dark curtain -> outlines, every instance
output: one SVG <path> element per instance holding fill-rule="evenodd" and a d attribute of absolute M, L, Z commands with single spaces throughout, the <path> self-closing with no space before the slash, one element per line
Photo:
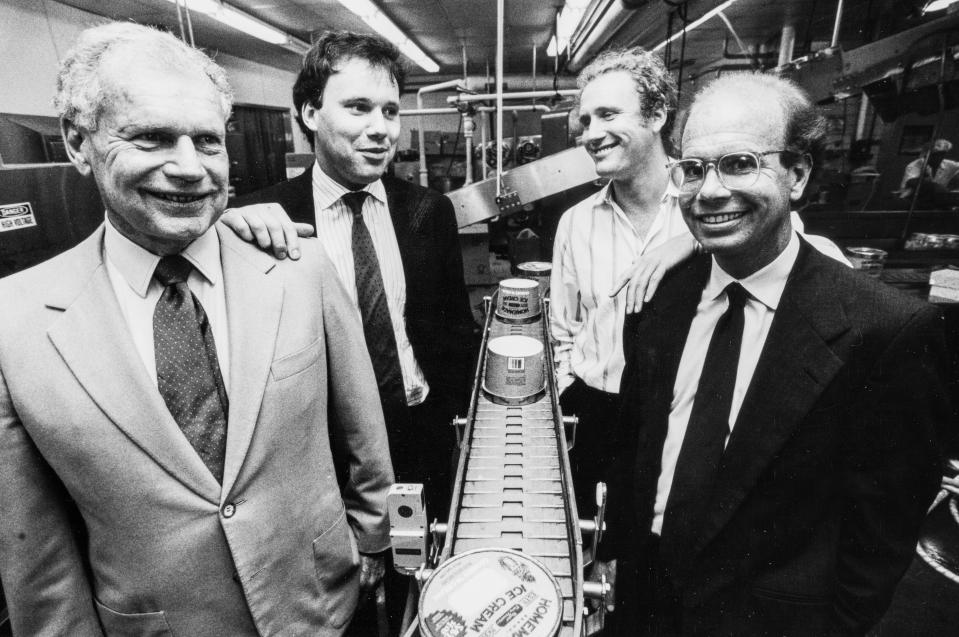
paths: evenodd
<path fill-rule="evenodd" d="M 230 156 L 231 170 L 230 182 L 237 196 L 249 193 L 286 180 L 285 154 L 292 151 L 292 142 L 290 114 L 286 111 L 245 106 L 235 106 L 227 137 L 228 151 Z"/>

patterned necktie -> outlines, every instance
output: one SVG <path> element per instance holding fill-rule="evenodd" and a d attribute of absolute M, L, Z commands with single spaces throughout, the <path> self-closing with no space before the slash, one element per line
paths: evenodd
<path fill-rule="evenodd" d="M 734 282 L 727 286 L 725 292 L 729 301 L 728 308 L 718 321 L 711 337 L 673 479 L 663 522 L 661 550 L 665 557 L 670 550 L 677 556 L 689 551 L 691 542 L 695 540 L 702 516 L 711 501 L 712 489 L 717 477 L 727 437 L 730 432 L 729 420 L 743 335 L 744 308 L 750 294 L 738 283 Z"/>
<path fill-rule="evenodd" d="M 365 191 L 354 191 L 343 195 L 342 200 L 353 213 L 352 246 L 358 302 L 362 320 L 365 338 L 382 399 L 398 392 L 405 392 L 395 337 L 379 263 L 372 239 L 362 215 L 363 204 L 369 193 Z"/>
<path fill-rule="evenodd" d="M 228 400 L 220 370 L 212 331 L 202 306 L 188 287 L 187 280 L 193 266 L 180 255 L 162 257 L 153 276 L 165 288 L 155 308 L 153 322 L 158 388 L 171 414 L 201 458 L 218 482 L 222 481 L 226 442 Z"/>

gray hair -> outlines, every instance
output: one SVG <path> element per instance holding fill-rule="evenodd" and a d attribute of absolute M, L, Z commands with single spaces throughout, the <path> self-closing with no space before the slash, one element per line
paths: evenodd
<path fill-rule="evenodd" d="M 233 94 L 223 69 L 204 53 L 190 47 L 172 35 L 154 28 L 126 22 L 112 22 L 84 30 L 60 64 L 57 77 L 57 88 L 54 105 L 60 118 L 71 121 L 78 126 L 95 131 L 107 95 L 103 88 L 99 72 L 100 65 L 109 52 L 127 47 L 148 52 L 160 62 L 185 70 L 197 70 L 208 77 L 219 94 L 225 118 L 229 115 L 233 102 Z"/>
<path fill-rule="evenodd" d="M 644 118 L 650 118 L 658 108 L 666 112 L 666 120 L 660 132 L 661 138 L 668 151 L 671 145 L 671 135 L 677 103 L 677 90 L 675 81 L 660 57 L 640 47 L 634 47 L 627 49 L 614 49 L 603 52 L 582 70 L 577 78 L 577 84 L 581 91 L 589 83 L 603 74 L 618 71 L 625 71 L 633 79 L 640 101 L 640 111 Z"/>
<path fill-rule="evenodd" d="M 812 159 L 814 167 L 818 166 L 824 149 L 827 130 L 827 123 L 805 91 L 792 81 L 775 75 L 759 73 L 739 72 L 722 75 L 705 86 L 697 92 L 690 108 L 692 110 L 700 100 L 722 93 L 744 96 L 744 99 L 761 91 L 772 93 L 781 106 L 785 124 L 784 139 L 784 148 L 799 156 L 808 154 Z"/>

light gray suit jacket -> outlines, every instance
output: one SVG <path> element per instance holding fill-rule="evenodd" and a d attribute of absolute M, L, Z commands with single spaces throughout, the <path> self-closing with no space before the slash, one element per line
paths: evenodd
<path fill-rule="evenodd" d="M 219 232 L 229 329 L 231 391 L 224 476 L 221 489 L 175 423 L 136 352 L 102 262 L 102 227 L 79 246 L 48 262 L 0 281 L 0 572 L 15 635 L 148 635 L 152 636 L 339 635 L 354 611 L 358 590 L 358 551 L 375 552 L 389 546 L 385 496 L 393 476 L 378 394 L 358 318 L 318 242 L 306 241 L 300 261 L 277 261 L 226 232 Z M 349 472 L 341 493 L 334 467 L 333 455 Z"/>

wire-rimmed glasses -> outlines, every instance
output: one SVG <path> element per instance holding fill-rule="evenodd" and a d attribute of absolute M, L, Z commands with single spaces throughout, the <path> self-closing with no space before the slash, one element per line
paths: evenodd
<path fill-rule="evenodd" d="M 753 186 L 758 180 L 762 166 L 761 158 L 767 155 L 794 152 L 787 149 L 758 152 L 742 151 L 725 154 L 716 159 L 710 160 L 695 158 L 686 158 L 668 164 L 670 179 L 682 195 L 694 195 L 700 191 L 710 166 L 715 168 L 720 183 L 728 190 L 742 190 Z"/>

